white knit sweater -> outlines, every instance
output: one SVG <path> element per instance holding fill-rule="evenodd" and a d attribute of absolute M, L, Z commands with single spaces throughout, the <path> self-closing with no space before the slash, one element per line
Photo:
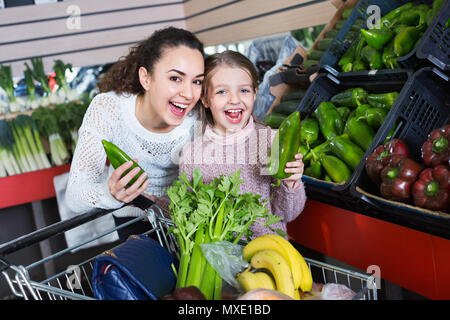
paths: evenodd
<path fill-rule="evenodd" d="M 135 115 L 135 107 L 136 95 L 118 95 L 112 92 L 97 95 L 92 101 L 86 113 L 79 131 L 79 138 L 72 162 L 66 194 L 66 200 L 71 210 L 77 213 L 84 213 L 94 208 L 115 209 L 121 207 L 123 203 L 115 199 L 110 193 L 107 182 L 114 169 L 106 164 L 106 154 L 100 140 L 104 139 L 115 144 L 132 158 L 138 160 L 139 164 L 146 172 L 151 181 L 145 193 L 159 197 L 166 196 L 165 191 L 178 176 L 178 162 L 181 149 L 192 137 L 198 114 L 197 108 L 193 109 L 186 117 L 182 124 L 168 133 L 159 134 L 148 131 L 140 124 Z M 142 214 L 142 210 L 131 207 L 127 207 L 117 210 L 114 214 L 118 216 L 137 216 Z"/>

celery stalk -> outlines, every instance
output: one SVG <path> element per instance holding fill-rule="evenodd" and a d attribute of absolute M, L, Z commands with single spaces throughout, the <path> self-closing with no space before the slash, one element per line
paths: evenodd
<path fill-rule="evenodd" d="M 194 246 L 191 258 L 188 275 L 187 276 L 186 286 L 193 286 L 200 287 L 201 280 L 202 276 L 203 265 L 206 260 L 201 250 L 200 244 L 204 243 L 205 231 L 204 225 L 201 225 L 196 232 L 194 243 Z"/>

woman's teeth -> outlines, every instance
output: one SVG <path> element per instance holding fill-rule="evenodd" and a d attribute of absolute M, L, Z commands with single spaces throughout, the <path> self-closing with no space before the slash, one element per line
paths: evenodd
<path fill-rule="evenodd" d="M 173 113 L 178 116 L 180 116 L 184 115 L 185 112 L 188 106 L 188 105 L 171 102 L 170 103 L 170 108 Z"/>

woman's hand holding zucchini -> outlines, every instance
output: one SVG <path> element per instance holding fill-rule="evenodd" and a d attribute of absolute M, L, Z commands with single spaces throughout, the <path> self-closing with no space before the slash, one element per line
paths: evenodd
<path fill-rule="evenodd" d="M 115 169 L 108 181 L 108 185 L 111 195 L 116 199 L 121 202 L 128 203 L 135 199 L 138 196 L 144 193 L 149 184 L 149 180 L 147 179 L 147 175 L 144 171 L 128 188 L 127 186 L 140 172 L 140 167 L 135 167 L 124 175 L 125 172 L 130 169 L 133 165 L 132 161 L 127 161 Z M 132 160 L 137 163 L 137 159 Z"/>

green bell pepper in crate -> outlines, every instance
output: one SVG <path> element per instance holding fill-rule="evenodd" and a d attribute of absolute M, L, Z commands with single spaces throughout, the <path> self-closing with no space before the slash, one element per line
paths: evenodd
<path fill-rule="evenodd" d="M 367 44 L 362 50 L 361 54 L 363 57 L 367 62 L 368 63 L 371 70 L 377 70 L 382 68 L 383 67 L 382 54 L 379 50 L 375 49 Z"/>
<path fill-rule="evenodd" d="M 384 46 L 387 43 L 394 37 L 394 33 L 390 29 L 384 28 L 380 28 L 382 29 L 371 29 L 369 30 L 361 29 L 361 33 L 362 33 L 368 45 L 377 50 L 381 50 Z"/>
<path fill-rule="evenodd" d="M 361 160 L 364 155 L 364 151 L 357 145 L 350 140 L 348 134 L 342 134 L 344 135 L 337 136 L 331 139 L 330 140 L 332 151 L 335 155 L 346 163 L 350 168 L 354 170 L 359 164 Z"/>
<path fill-rule="evenodd" d="M 368 125 L 364 119 L 359 119 L 355 117 L 348 120 L 345 127 L 345 133 L 347 133 L 351 141 L 355 142 L 359 147 L 363 148 L 363 150 L 367 150 L 375 136 L 375 133 L 372 127 Z"/>
<path fill-rule="evenodd" d="M 330 102 L 337 105 L 342 106 L 351 107 L 355 108 L 366 102 L 368 94 L 366 90 L 362 88 L 350 88 L 346 90 L 335 95 L 331 97 Z"/>
<path fill-rule="evenodd" d="M 317 108 L 314 112 L 315 116 L 319 123 L 319 127 L 322 134 L 327 140 L 337 135 L 343 134 L 344 127 L 344 123 L 337 109 L 333 103 L 329 102 L 321 102 Z"/>
<path fill-rule="evenodd" d="M 368 104 L 369 104 L 373 107 L 379 107 L 384 108 L 388 110 L 390 110 L 393 105 L 399 94 L 396 90 L 393 92 L 377 94 L 368 94 L 367 99 Z"/>

